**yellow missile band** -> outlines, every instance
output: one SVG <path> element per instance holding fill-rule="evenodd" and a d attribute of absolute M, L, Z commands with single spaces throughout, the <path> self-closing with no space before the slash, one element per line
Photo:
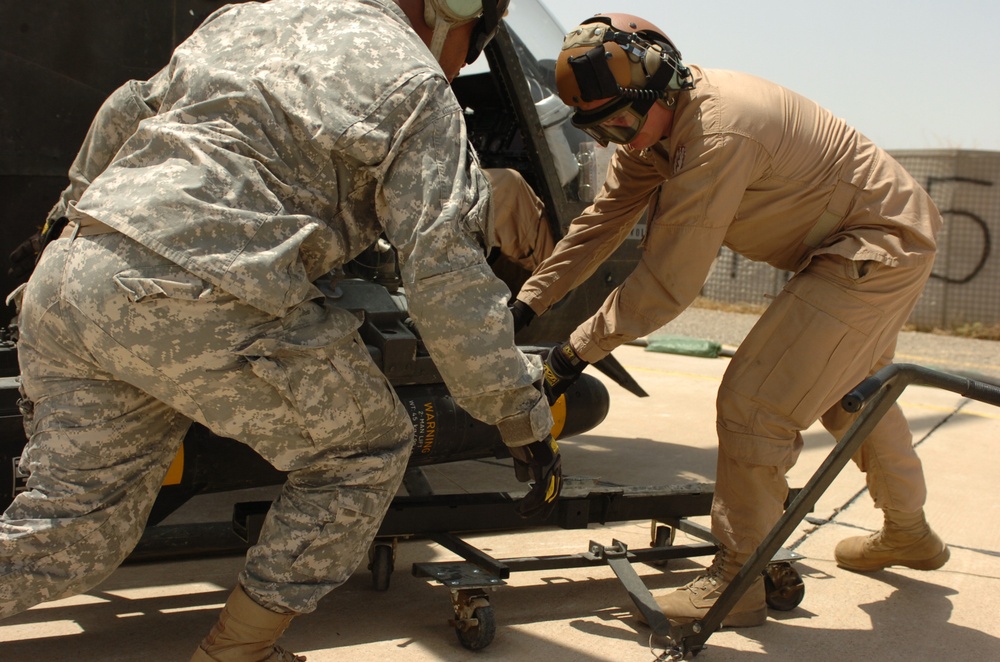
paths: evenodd
<path fill-rule="evenodd" d="M 553 419 L 553 425 L 550 432 L 553 439 L 558 439 L 564 429 L 566 418 L 566 402 L 565 395 L 561 395 L 550 408 Z"/>
<path fill-rule="evenodd" d="M 180 484 L 183 475 L 184 459 L 184 448 L 182 443 L 170 466 L 163 481 L 162 485 L 175 485 Z"/>

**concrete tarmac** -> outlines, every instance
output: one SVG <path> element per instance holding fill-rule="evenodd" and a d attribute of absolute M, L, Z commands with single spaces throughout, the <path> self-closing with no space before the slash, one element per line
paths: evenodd
<path fill-rule="evenodd" d="M 1000 473 L 1000 409 L 938 388 L 910 386 L 899 400 L 910 422 L 929 483 L 928 520 L 951 547 L 951 561 L 940 570 L 927 572 L 898 568 L 860 575 L 836 567 L 832 549 L 841 538 L 877 531 L 881 513 L 873 508 L 861 473 L 851 464 L 845 468 L 785 544 L 804 558 L 794 564 L 806 584 L 802 604 L 789 611 L 771 610 L 765 627 L 714 632 L 697 660 L 749 662 L 769 655 L 774 661 L 911 660 L 983 661 L 1000 659 L 1000 503 L 995 479 Z M 397 540 L 395 568 L 387 591 L 376 591 L 364 564 L 347 583 L 323 600 L 316 612 L 296 618 L 281 643 L 312 661 L 545 660 L 549 662 L 649 662 L 663 651 L 650 645 L 650 630 L 635 621 L 627 593 L 608 566 L 515 573 L 489 596 L 497 631 L 491 643 L 478 653 L 461 647 L 448 621 L 453 615 L 448 589 L 410 573 L 414 563 L 454 560 L 458 557 L 428 539 Z M 41 662 L 186 661 L 214 621 L 241 568 L 241 557 L 227 557 L 124 565 L 108 579 L 84 595 L 43 604 L 0 623 L 0 661 L 37 660 Z M 629 345 L 614 353 L 651 396 L 639 399 L 606 380 L 613 401 L 608 418 L 593 431 L 561 442 L 569 490 L 597 486 L 673 486 L 713 482 L 715 468 L 714 397 L 729 360 L 658 353 Z M 651 521 L 642 520 L 571 530 L 553 527 L 462 538 L 497 559 L 584 554 L 591 540 L 606 546 L 619 539 L 633 550 L 650 546 Z M 436 493 L 523 492 L 507 461 L 487 460 L 432 466 L 424 472 Z M 711 559 L 707 556 L 670 561 L 665 568 L 635 562 L 634 567 L 655 596 L 691 581 Z M 788 477 L 792 487 L 803 487 L 835 443 L 819 425 L 805 431 L 805 451 Z M 247 496 L 230 494 L 196 499 L 170 518 L 172 522 L 227 518 L 232 502 Z M 1000 375 L 1000 352 L 989 342 L 990 355 L 960 363 Z M 676 544 L 700 542 L 680 532 Z M 936 367 L 948 369 L 948 358 L 933 357 Z M 691 520 L 707 526 L 707 516 Z"/>

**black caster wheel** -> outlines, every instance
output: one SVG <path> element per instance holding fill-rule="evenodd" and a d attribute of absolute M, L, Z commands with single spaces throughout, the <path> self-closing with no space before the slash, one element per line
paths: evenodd
<path fill-rule="evenodd" d="M 662 548 L 675 546 L 676 529 L 670 526 L 662 525 L 653 520 L 651 524 L 651 537 L 652 539 L 650 544 L 652 548 Z M 650 562 L 649 565 L 660 568 L 665 568 L 669 565 L 669 560 L 664 559 Z"/>
<path fill-rule="evenodd" d="M 480 606 L 473 609 L 472 619 L 461 623 L 454 628 L 459 641 L 464 648 L 474 651 L 481 650 L 486 647 L 493 641 L 496 630 L 495 614 L 492 606 Z"/>
<path fill-rule="evenodd" d="M 780 611 L 789 611 L 797 607 L 804 597 L 805 587 L 800 575 L 789 562 L 770 563 L 764 571 L 766 598 L 767 606 Z"/>
<path fill-rule="evenodd" d="M 383 592 L 389 589 L 391 575 L 394 569 L 394 552 L 392 544 L 380 543 L 375 543 L 371 550 L 369 567 L 371 574 L 373 588 L 377 591 Z"/>

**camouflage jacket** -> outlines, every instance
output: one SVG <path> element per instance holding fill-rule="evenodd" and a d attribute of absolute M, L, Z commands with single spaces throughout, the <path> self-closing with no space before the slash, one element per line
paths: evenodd
<path fill-rule="evenodd" d="M 436 61 L 392 0 L 279 0 L 228 6 L 214 13 L 175 51 L 168 65 L 146 82 L 131 81 L 110 96 L 99 113 L 70 172 L 71 184 L 49 216 L 83 214 L 97 219 L 261 310 L 280 316 L 303 301 L 321 296 L 313 281 L 353 258 L 384 232 L 397 249 L 411 314 L 455 399 L 476 418 L 500 425 L 506 442 L 516 446 L 544 436 L 551 424 L 550 413 L 534 384 L 540 377 L 539 365 L 514 347 L 505 285 L 494 277 L 483 257 L 493 234 L 490 187 L 467 140 L 462 111 Z"/>

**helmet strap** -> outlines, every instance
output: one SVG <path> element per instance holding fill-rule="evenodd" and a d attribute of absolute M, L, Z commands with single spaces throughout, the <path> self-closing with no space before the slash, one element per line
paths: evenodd
<path fill-rule="evenodd" d="M 424 21 L 433 30 L 431 42 L 429 48 L 434 58 L 440 63 L 441 57 L 446 39 L 450 31 L 456 24 L 445 15 L 437 11 L 435 4 L 432 0 L 425 0 L 424 5 Z"/>
<path fill-rule="evenodd" d="M 619 96 L 622 89 L 619 85 L 607 62 L 605 46 L 599 45 L 579 56 L 569 58 L 568 63 L 572 70 L 580 89 L 582 101 L 592 101 Z"/>
<path fill-rule="evenodd" d="M 444 20 L 438 20 L 434 25 L 432 38 L 429 48 L 434 58 L 440 63 L 441 57 L 445 42 L 452 26 L 452 24 Z"/>

